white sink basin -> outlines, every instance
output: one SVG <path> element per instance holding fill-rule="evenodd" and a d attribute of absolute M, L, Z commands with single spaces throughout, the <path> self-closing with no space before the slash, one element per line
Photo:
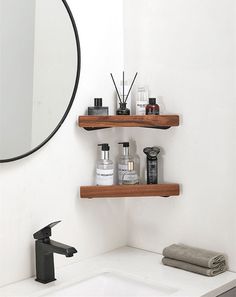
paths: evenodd
<path fill-rule="evenodd" d="M 163 286 L 150 285 L 138 280 L 133 279 L 125 276 L 113 273 L 104 273 L 97 276 L 78 283 L 71 286 L 51 293 L 43 296 L 52 297 L 62 296 L 65 297 L 88 297 L 86 296 L 95 297 L 133 297 L 149 297 L 170 296 L 179 290 Z"/>

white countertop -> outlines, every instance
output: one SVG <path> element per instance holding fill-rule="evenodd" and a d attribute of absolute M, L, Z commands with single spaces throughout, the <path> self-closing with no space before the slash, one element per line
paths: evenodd
<path fill-rule="evenodd" d="M 74 284 L 80 281 L 104 272 L 115 272 L 136 277 L 145 281 L 172 288 L 176 288 L 179 290 L 170 296 L 181 297 L 214 297 L 236 286 L 236 273 L 228 272 L 212 278 L 199 275 L 173 268 L 162 265 L 161 262 L 162 256 L 158 254 L 128 247 L 124 247 L 105 254 L 64 267 L 56 270 L 56 275 L 57 281 L 44 285 L 37 282 L 32 278 L 0 288 L 0 297 L 37 297 Z"/>

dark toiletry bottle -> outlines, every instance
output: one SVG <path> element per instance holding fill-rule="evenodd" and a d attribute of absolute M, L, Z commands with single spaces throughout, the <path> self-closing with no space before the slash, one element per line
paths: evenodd
<path fill-rule="evenodd" d="M 117 108 L 116 114 L 119 115 L 130 115 L 130 109 L 127 108 L 127 103 L 122 103 L 124 102 L 120 103 L 118 104 L 120 104 L 120 108 L 118 110 Z"/>
<path fill-rule="evenodd" d="M 147 184 L 158 184 L 158 159 L 157 157 L 160 152 L 160 148 L 156 147 L 148 147 L 144 149 L 144 152 L 147 156 Z"/>
<path fill-rule="evenodd" d="M 157 104 L 156 103 L 156 98 L 149 98 L 149 103 L 146 107 L 146 115 L 159 115 L 160 111 L 159 105 Z"/>
<path fill-rule="evenodd" d="M 102 98 L 95 98 L 94 101 L 94 107 L 88 107 L 88 115 L 94 115 L 96 116 L 101 115 L 105 116 L 109 114 L 109 108 L 107 107 L 103 107 L 102 104 Z"/>

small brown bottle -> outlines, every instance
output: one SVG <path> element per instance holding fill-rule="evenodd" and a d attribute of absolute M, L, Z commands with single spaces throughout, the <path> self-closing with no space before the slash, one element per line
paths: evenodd
<path fill-rule="evenodd" d="M 159 105 L 157 104 L 156 103 L 156 98 L 149 98 L 149 103 L 146 107 L 146 115 L 159 115 L 160 111 Z"/>

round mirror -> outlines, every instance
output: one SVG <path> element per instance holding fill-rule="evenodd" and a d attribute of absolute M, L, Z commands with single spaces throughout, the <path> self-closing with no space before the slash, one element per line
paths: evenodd
<path fill-rule="evenodd" d="M 60 127 L 68 114 L 73 102 L 78 85 L 80 69 L 80 51 L 78 34 L 72 14 L 65 0 L 0 0 L 0 162 L 10 162 L 28 156 L 40 148 L 50 140 Z"/>

